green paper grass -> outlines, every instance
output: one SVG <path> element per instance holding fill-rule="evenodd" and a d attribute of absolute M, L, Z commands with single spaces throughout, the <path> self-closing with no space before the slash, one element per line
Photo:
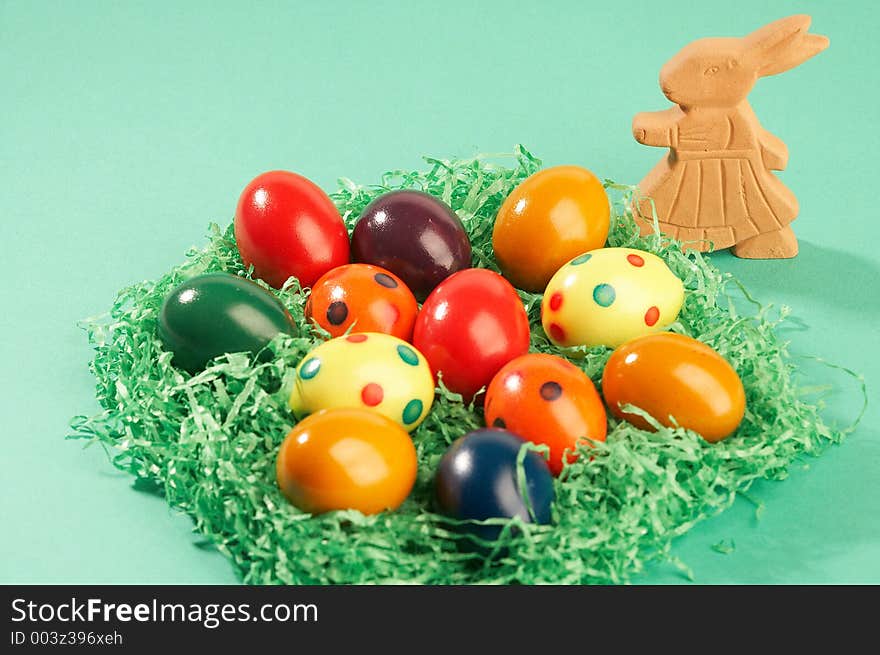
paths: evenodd
<path fill-rule="evenodd" d="M 132 285 L 120 291 L 108 315 L 83 322 L 96 352 L 92 364 L 101 414 L 73 419 L 74 437 L 97 441 L 106 448 L 114 465 L 161 491 L 171 506 L 191 516 L 197 531 L 229 558 L 244 583 L 525 583 L 621 583 L 654 559 L 678 562 L 670 554 L 671 539 L 727 507 L 757 479 L 783 480 L 792 461 L 803 454 L 816 455 L 846 434 L 825 424 L 816 406 L 806 402 L 793 380 L 794 365 L 767 309 L 743 313 L 736 285 L 699 253 L 684 253 L 679 243 L 658 236 L 640 237 L 628 208 L 633 188 L 607 183 L 615 202 L 609 246 L 635 247 L 657 253 L 684 282 L 687 297 L 674 330 L 706 342 L 727 359 L 744 379 L 748 412 L 735 436 L 714 445 L 681 428 L 646 432 L 612 420 L 606 444 L 598 444 L 557 479 L 553 526 L 538 526 L 507 520 L 493 558 L 459 547 L 454 523 L 432 512 L 432 477 L 441 456 L 454 439 L 484 423 L 480 411 L 463 405 L 459 397 L 442 389 L 429 416 L 413 434 L 420 468 L 413 494 L 398 511 L 368 517 L 352 510 L 310 517 L 285 501 L 275 483 L 276 450 L 296 420 L 287 407 L 285 390 L 294 366 L 320 339 L 307 328 L 302 315 L 306 296 L 293 279 L 278 294 L 300 328 L 298 337 L 279 337 L 269 346 L 275 358 L 262 364 L 241 353 L 222 357 L 194 377 L 174 369 L 156 334 L 157 316 L 165 295 L 186 277 L 221 270 L 247 276 L 229 229 L 212 226 L 206 248 L 188 252 L 186 261 L 155 281 Z M 496 269 L 491 246 L 492 222 L 502 201 L 519 182 L 539 169 L 542 163 L 520 146 L 503 167 L 484 158 L 449 161 L 429 158 L 426 172 L 391 171 L 376 186 L 361 186 L 345 179 L 333 197 L 350 229 L 362 209 L 374 198 L 394 188 L 420 188 L 447 201 L 463 220 L 473 245 L 474 265 Z M 609 348 L 562 350 L 548 343 L 540 324 L 540 295 L 521 293 L 532 327 L 531 350 L 567 356 L 598 384 Z"/>

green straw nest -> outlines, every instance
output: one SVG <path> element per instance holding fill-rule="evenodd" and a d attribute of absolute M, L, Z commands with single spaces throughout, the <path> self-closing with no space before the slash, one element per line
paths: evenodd
<path fill-rule="evenodd" d="M 793 382 L 794 365 L 772 322 L 758 306 L 744 316 L 737 286 L 699 253 L 683 252 L 679 243 L 658 236 L 640 237 L 628 209 L 633 188 L 607 183 L 614 207 L 609 245 L 640 248 L 658 254 L 684 282 L 687 297 L 674 329 L 711 345 L 733 365 L 743 380 L 748 407 L 741 428 L 728 440 L 712 445 L 685 429 L 661 429 L 652 434 L 612 419 L 606 444 L 597 444 L 555 482 L 554 523 L 543 527 L 507 520 L 493 557 L 461 546 L 454 522 L 432 512 L 432 481 L 438 461 L 452 440 L 483 424 L 481 412 L 463 404 L 460 398 L 441 389 L 429 417 L 412 435 L 418 453 L 419 473 L 413 493 L 399 510 L 366 517 L 352 510 L 311 517 L 287 503 L 274 482 L 277 449 L 295 421 L 286 404 L 285 390 L 294 366 L 321 338 L 309 331 L 302 314 L 306 296 L 293 279 L 278 294 L 301 329 L 298 337 L 279 337 L 268 346 L 275 358 L 262 364 L 241 353 L 224 356 L 194 377 L 175 369 L 157 337 L 157 316 L 166 293 L 188 277 L 212 270 L 246 275 L 229 226 L 225 231 L 212 224 L 209 243 L 157 280 L 121 289 L 109 313 L 83 323 L 96 352 L 92 364 L 102 413 L 73 419 L 74 437 L 97 441 L 106 448 L 114 465 L 165 494 L 169 504 L 193 517 L 195 528 L 229 558 L 245 583 L 333 584 L 338 583 L 620 583 L 655 559 L 675 560 L 670 554 L 671 539 L 727 507 L 757 479 L 783 479 L 791 462 L 802 453 L 816 455 L 847 432 L 830 428 Z M 391 189 L 419 188 L 445 200 L 463 220 L 473 245 L 474 265 L 496 269 L 490 240 L 493 221 L 500 204 L 517 184 L 540 168 L 541 161 L 519 146 L 505 167 L 482 158 L 449 161 L 427 158 L 427 172 L 387 172 L 377 185 L 364 187 L 343 179 L 333 197 L 350 229 L 364 206 Z M 540 325 L 540 296 L 521 292 L 532 326 L 531 350 L 566 356 L 598 383 L 610 350 L 602 347 L 566 351 L 549 344 Z"/>

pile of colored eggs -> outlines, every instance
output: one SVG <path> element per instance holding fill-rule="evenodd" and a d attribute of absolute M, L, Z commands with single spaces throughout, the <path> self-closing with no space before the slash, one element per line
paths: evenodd
<path fill-rule="evenodd" d="M 234 233 L 244 265 L 271 287 L 279 288 L 294 277 L 308 295 L 304 311 L 308 326 L 298 327 L 273 293 L 251 281 L 228 273 L 212 273 L 187 280 L 169 293 L 159 315 L 158 333 L 175 366 L 194 374 L 227 353 L 246 352 L 265 358 L 266 346 L 279 334 L 327 337 L 297 364 L 288 403 L 297 422 L 279 448 L 276 471 L 278 485 L 291 503 L 310 514 L 350 508 L 370 514 L 397 508 L 408 497 L 417 476 L 416 449 L 410 434 L 430 415 L 437 384 L 482 408 L 486 427 L 458 438 L 443 456 L 435 475 L 435 509 L 464 524 L 469 533 L 491 542 L 501 531 L 497 518 L 550 523 L 555 480 L 586 446 L 606 440 L 607 412 L 646 431 L 660 425 L 690 428 L 712 443 L 733 434 L 745 413 L 745 394 L 735 370 L 711 348 L 688 337 L 663 331 L 676 321 L 684 301 L 684 285 L 658 256 L 631 248 L 604 248 L 609 228 L 609 204 L 601 182 L 588 170 L 566 165 L 541 171 L 520 184 L 500 207 L 491 239 L 501 273 L 472 267 L 471 246 L 463 223 L 448 205 L 427 193 L 409 189 L 384 194 L 365 207 L 350 238 L 337 208 L 316 185 L 295 173 L 276 171 L 257 176 L 242 193 L 235 216 Z M 517 289 L 542 294 L 541 319 L 546 338 L 557 347 L 604 346 L 614 349 L 603 372 L 601 396 L 583 370 L 561 356 L 531 352 L 529 319 Z"/>

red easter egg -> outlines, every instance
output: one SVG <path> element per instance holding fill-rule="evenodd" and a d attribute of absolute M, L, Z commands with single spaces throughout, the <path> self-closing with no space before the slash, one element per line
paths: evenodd
<path fill-rule="evenodd" d="M 469 402 L 482 387 L 487 385 L 503 365 L 528 351 L 530 334 L 526 311 L 516 291 L 503 277 L 489 270 L 472 268 L 457 272 L 438 285 L 426 300 L 416 320 L 412 343 L 426 358 L 435 376 L 441 374 L 444 385 L 450 390 L 460 394 Z"/>
<path fill-rule="evenodd" d="M 234 220 L 235 240 L 245 266 L 253 264 L 255 275 L 277 289 L 291 276 L 296 276 L 303 287 L 311 287 L 326 271 L 349 262 L 349 243 L 347 231 L 338 210 L 328 196 L 316 185 L 304 177 L 288 171 L 272 171 L 260 175 L 250 182 L 240 196 Z"/>

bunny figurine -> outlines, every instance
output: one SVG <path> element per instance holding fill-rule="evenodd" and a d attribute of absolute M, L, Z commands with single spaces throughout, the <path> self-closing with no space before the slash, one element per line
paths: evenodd
<path fill-rule="evenodd" d="M 807 33 L 812 18 L 806 15 L 796 15 L 773 22 L 742 38 L 707 38 L 690 43 L 661 68 L 659 80 L 664 96 L 677 105 L 664 111 L 639 113 L 633 120 L 633 136 L 644 145 L 670 148 L 669 156 L 657 164 L 640 183 L 643 197 L 633 209 L 643 235 L 653 232 L 653 210 L 657 215 L 661 231 L 688 243 L 688 247 L 702 250 L 732 247 L 735 256 L 747 258 L 790 258 L 798 253 L 798 241 L 789 225 L 798 215 L 798 203 L 793 193 L 770 171 L 784 169 L 788 159 L 787 147 L 780 139 L 762 128 L 746 97 L 759 77 L 777 74 L 795 67 L 829 46 L 827 37 Z"/>

